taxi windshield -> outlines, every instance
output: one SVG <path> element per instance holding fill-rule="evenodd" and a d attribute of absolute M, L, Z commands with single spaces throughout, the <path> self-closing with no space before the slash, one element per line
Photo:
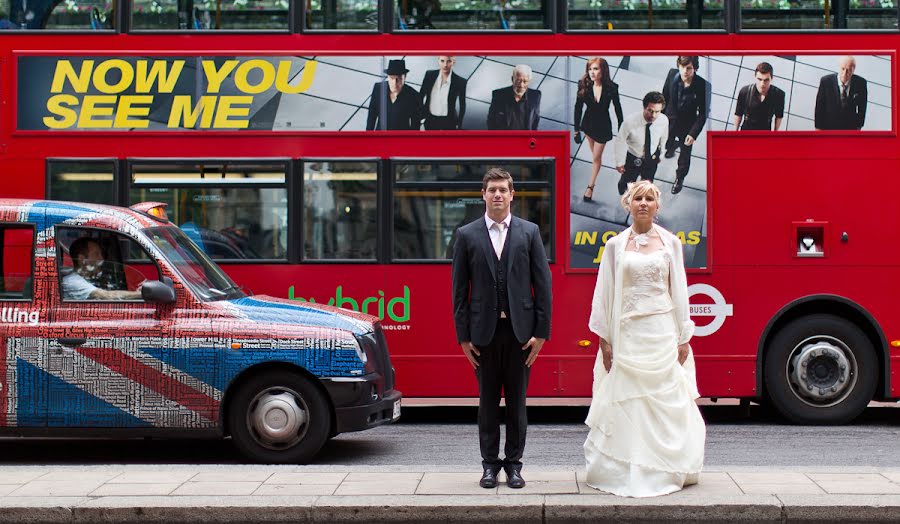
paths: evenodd
<path fill-rule="evenodd" d="M 247 295 L 193 242 L 175 225 L 143 229 L 143 233 L 148 236 L 160 251 L 162 255 L 181 276 L 190 288 L 204 301 L 211 301 L 240 298 Z"/>

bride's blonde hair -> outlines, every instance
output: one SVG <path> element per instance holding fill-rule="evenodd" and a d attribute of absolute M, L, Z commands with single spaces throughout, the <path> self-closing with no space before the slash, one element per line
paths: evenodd
<path fill-rule="evenodd" d="M 641 180 L 641 181 L 628 184 L 628 188 L 624 195 L 621 198 L 621 205 L 626 211 L 630 211 L 630 202 L 637 197 L 652 194 L 658 205 L 658 209 L 661 208 L 661 191 L 654 183 L 647 180 Z"/>

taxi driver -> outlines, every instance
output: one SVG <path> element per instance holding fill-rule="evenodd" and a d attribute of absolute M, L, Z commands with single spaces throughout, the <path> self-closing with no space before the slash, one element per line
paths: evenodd
<path fill-rule="evenodd" d="M 99 275 L 104 262 L 104 258 L 100 244 L 97 240 L 86 237 L 76 239 L 71 245 L 69 251 L 74 267 L 74 271 L 64 276 L 62 280 L 63 298 L 67 300 L 138 300 L 142 298 L 140 291 L 118 290 L 108 290 L 97 287 L 93 282 Z"/>

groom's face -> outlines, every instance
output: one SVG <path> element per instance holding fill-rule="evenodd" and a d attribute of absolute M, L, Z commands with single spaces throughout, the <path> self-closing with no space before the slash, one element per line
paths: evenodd
<path fill-rule="evenodd" d="M 494 213 L 501 216 L 505 216 L 508 212 L 513 197 L 514 191 L 510 190 L 509 183 L 505 180 L 492 180 L 487 183 L 487 188 L 483 190 L 483 198 L 486 203 L 487 208 L 489 212 Z"/>

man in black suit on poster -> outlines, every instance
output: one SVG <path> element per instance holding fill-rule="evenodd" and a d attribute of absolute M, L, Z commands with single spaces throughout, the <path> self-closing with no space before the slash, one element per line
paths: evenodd
<path fill-rule="evenodd" d="M 369 104 L 366 130 L 420 130 L 422 114 L 419 92 L 404 83 L 409 70 L 405 67 L 405 60 L 390 60 L 386 70 L 387 80 L 374 84 Z"/>
<path fill-rule="evenodd" d="M 864 126 L 867 107 L 867 81 L 862 77 L 854 74 L 856 66 L 855 58 L 851 56 L 842 56 L 839 62 L 838 72 L 821 77 L 816 99 L 815 112 L 815 129 L 820 130 L 859 130 Z"/>
<path fill-rule="evenodd" d="M 671 190 L 672 194 L 677 194 L 682 190 L 684 180 L 690 168 L 692 149 L 694 143 L 705 125 L 709 109 L 710 90 L 707 81 L 695 73 L 699 68 L 699 56 L 678 56 L 676 60 L 677 68 L 670 70 L 662 90 L 666 102 L 665 113 L 669 121 L 668 139 L 666 145 L 665 158 L 675 157 L 676 138 L 681 147 L 677 163 L 676 178 Z"/>
<path fill-rule="evenodd" d="M 455 329 L 463 352 L 475 370 L 480 392 L 478 416 L 479 438 L 483 469 L 480 485 L 485 488 L 495 488 L 500 469 L 505 469 L 508 487 L 521 489 L 525 484 L 521 472 L 527 425 L 526 396 L 530 368 L 550 333 L 552 292 L 549 266 L 538 225 L 510 215 L 510 206 L 514 194 L 512 177 L 503 169 L 493 168 L 484 175 L 482 193 L 487 208 L 484 216 L 458 229 L 452 263 L 452 283 Z M 499 409 L 501 389 L 506 399 L 506 429 L 505 460 L 499 459 L 500 428 Z"/>
<path fill-rule="evenodd" d="M 528 88 L 532 77 L 532 70 L 530 66 L 524 65 L 518 65 L 513 69 L 512 78 L 512 86 L 495 90 L 493 92 L 487 120 L 488 130 L 537 130 L 540 118 L 540 111 L 541 91 Z"/>
<path fill-rule="evenodd" d="M 422 100 L 424 119 L 425 130 L 456 130 L 461 128 L 466 108 L 466 92 L 467 80 L 452 71 L 456 61 L 455 56 L 439 56 L 439 69 L 426 71 L 420 93 Z"/>

